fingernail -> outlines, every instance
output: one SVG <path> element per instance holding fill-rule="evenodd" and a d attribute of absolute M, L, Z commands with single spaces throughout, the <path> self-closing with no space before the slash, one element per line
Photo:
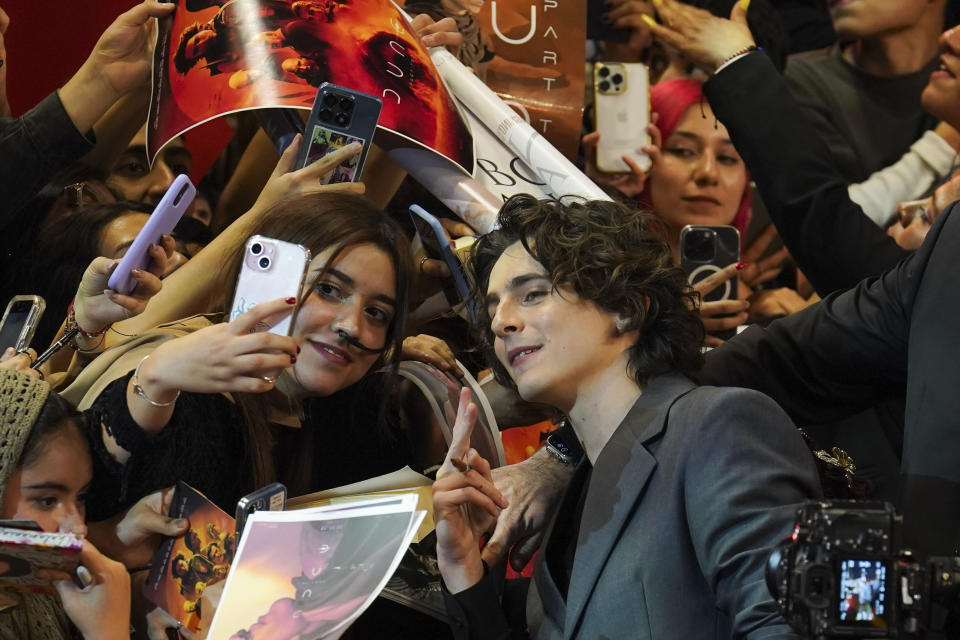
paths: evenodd
<path fill-rule="evenodd" d="M 737 263 L 736 267 L 735 267 L 737 271 L 740 271 L 748 265 L 750 263 L 746 261 L 742 261 Z"/>
<path fill-rule="evenodd" d="M 301 349 L 298 345 L 296 349 L 297 354 L 299 354 L 301 351 Z"/>
<path fill-rule="evenodd" d="M 295 364 L 297 360 L 297 358 L 295 355 L 291 355 L 290 358 L 290 360 L 291 364 Z"/>
<path fill-rule="evenodd" d="M 110 289 L 106 289 L 102 291 L 104 292 L 103 293 L 107 298 L 112 300 L 116 295 L 116 294 L 117 293 Z"/>
<path fill-rule="evenodd" d="M 296 298 L 294 297 L 289 297 L 285 299 L 285 302 L 288 304 L 293 304 L 296 302 Z"/>
<path fill-rule="evenodd" d="M 143 270 L 138 268 L 135 268 L 131 270 L 131 274 L 132 273 L 136 275 L 141 275 L 145 272 Z"/>
<path fill-rule="evenodd" d="M 653 0 L 653 4 L 658 7 L 662 5 L 662 0 Z"/>
<path fill-rule="evenodd" d="M 189 523 L 188 519 L 182 518 L 181 519 L 177 519 L 174 523 L 176 527 L 181 529 L 184 528 L 188 527 Z"/>
<path fill-rule="evenodd" d="M 3 356 L 6 357 L 11 357 L 15 354 L 15 350 L 13 347 L 9 347 L 4 351 Z"/>
<path fill-rule="evenodd" d="M 641 14 L 641 18 L 646 25 L 651 26 L 656 26 L 656 21 L 650 16 L 646 14 Z"/>
<path fill-rule="evenodd" d="M 746 11 L 748 10 L 751 0 L 740 0 L 740 5 L 743 10 Z M 653 0 L 656 4 L 659 0 Z"/>

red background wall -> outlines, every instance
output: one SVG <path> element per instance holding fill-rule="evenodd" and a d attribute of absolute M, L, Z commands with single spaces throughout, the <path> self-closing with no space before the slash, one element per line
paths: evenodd
<path fill-rule="evenodd" d="M 10 17 L 10 24 L 5 36 L 8 93 L 13 115 L 19 115 L 33 106 L 49 93 L 64 83 L 82 63 L 104 29 L 121 13 L 136 4 L 136 0 L 0 0 L 0 5 Z"/>

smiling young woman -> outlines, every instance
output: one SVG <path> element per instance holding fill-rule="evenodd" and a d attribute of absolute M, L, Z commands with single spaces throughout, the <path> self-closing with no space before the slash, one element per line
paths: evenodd
<path fill-rule="evenodd" d="M 380 410 L 390 392 L 392 375 L 368 377 L 386 364 L 393 369 L 401 352 L 412 262 L 404 236 L 396 224 L 362 198 L 345 194 L 323 193 L 282 202 L 251 232 L 305 246 L 313 256 L 290 337 L 251 331 L 259 322 L 274 323 L 293 310 L 296 298 L 263 303 L 231 322 L 211 325 L 160 344 L 132 371 L 111 382 L 93 404 L 100 458 L 121 482 L 107 477 L 92 488 L 91 510 L 106 514 L 115 512 L 137 497 L 182 479 L 220 505 L 231 510 L 239 497 L 275 479 L 284 480 L 292 494 L 334 486 L 384 473 L 413 462 L 405 429 L 388 425 Z M 218 308 L 227 315 L 244 254 L 239 250 L 223 268 Z"/>

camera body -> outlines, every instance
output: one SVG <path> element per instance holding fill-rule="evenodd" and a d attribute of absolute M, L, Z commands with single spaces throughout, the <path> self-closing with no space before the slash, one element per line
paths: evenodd
<path fill-rule="evenodd" d="M 960 558 L 932 558 L 926 563 L 917 562 L 910 551 L 899 551 L 900 518 L 889 503 L 850 501 L 812 501 L 798 509 L 795 528 L 789 539 L 771 554 L 767 568 L 767 584 L 791 628 L 807 637 L 894 638 L 915 636 L 922 630 L 941 630 L 956 605 L 960 575 Z"/>

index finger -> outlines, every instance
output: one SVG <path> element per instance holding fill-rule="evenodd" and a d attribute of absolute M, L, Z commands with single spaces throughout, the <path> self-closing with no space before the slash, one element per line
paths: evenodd
<path fill-rule="evenodd" d="M 725 282 L 736 276 L 739 270 L 743 268 L 744 262 L 733 263 L 703 279 L 694 284 L 693 288 L 702 295 L 706 295 Z"/>
<path fill-rule="evenodd" d="M 161 17 L 170 13 L 177 5 L 171 2 L 159 2 L 156 0 L 146 0 L 142 3 L 135 6 L 123 14 L 119 18 L 124 23 L 131 26 L 140 26 L 147 22 L 148 19 L 155 17 Z"/>
<path fill-rule="evenodd" d="M 230 322 L 230 324 L 237 334 L 249 333 L 257 327 L 257 325 L 270 316 L 285 311 L 292 312 L 297 299 L 293 297 L 288 298 L 278 299 L 256 305 Z"/>
<path fill-rule="evenodd" d="M 358 155 L 362 150 L 362 145 L 357 142 L 353 142 L 323 156 L 316 161 L 294 172 L 299 178 L 307 180 L 318 179 L 331 171 L 343 162 L 354 156 Z"/>
<path fill-rule="evenodd" d="M 472 395 L 469 387 L 465 387 L 460 391 L 458 411 L 447 455 L 437 478 L 453 472 L 458 466 L 451 460 L 455 459 L 462 464 L 466 455 L 470 449 L 470 441 L 477 415 L 477 407 L 472 401 Z"/>

